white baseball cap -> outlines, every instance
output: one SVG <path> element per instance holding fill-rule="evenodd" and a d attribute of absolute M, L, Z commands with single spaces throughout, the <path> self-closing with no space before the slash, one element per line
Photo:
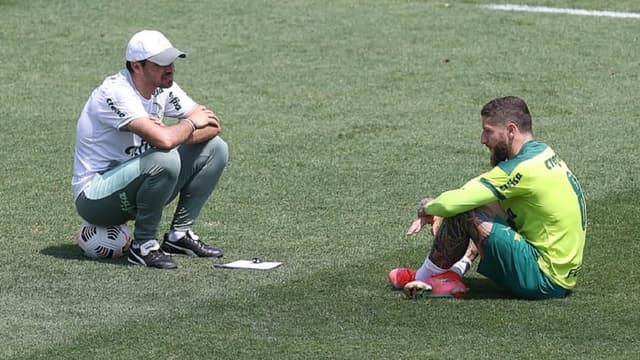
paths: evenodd
<path fill-rule="evenodd" d="M 125 57 L 127 61 L 135 61 L 148 60 L 161 66 L 166 66 L 172 64 L 178 57 L 183 58 L 187 57 L 185 53 L 175 48 L 165 36 L 161 32 L 154 30 L 143 30 L 133 35 L 129 41 L 125 53 Z"/>

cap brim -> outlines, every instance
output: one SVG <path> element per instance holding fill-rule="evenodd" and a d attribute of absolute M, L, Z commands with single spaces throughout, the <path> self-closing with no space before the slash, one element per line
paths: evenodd
<path fill-rule="evenodd" d="M 186 53 L 182 52 L 175 48 L 172 47 L 165 50 L 158 54 L 148 58 L 147 60 L 161 66 L 166 66 L 174 63 L 177 58 L 186 58 Z"/>

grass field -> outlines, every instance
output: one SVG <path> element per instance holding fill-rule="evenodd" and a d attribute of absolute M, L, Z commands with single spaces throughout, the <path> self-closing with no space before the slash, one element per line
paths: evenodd
<path fill-rule="evenodd" d="M 302 1 L 90 1 L 0 0 L 1 108 L 0 236 L 3 250 L 0 265 L 0 359 L 280 359 L 632 359 L 640 352 L 640 293 L 637 232 L 640 196 L 638 150 L 639 20 L 493 11 L 479 7 L 484 1 Z M 211 260 L 179 258 L 176 272 L 128 266 L 125 259 L 94 262 L 83 257 L 74 242 L 79 220 L 73 206 L 70 181 L 76 119 L 92 88 L 124 66 L 124 47 L 131 34 L 145 28 L 160 29 L 190 57 L 177 63 L 176 81 L 196 100 L 213 108 L 221 118 L 231 153 L 230 165 L 195 229 L 202 237 L 226 249 L 226 260 L 260 257 L 285 263 L 278 269 L 262 272 L 214 269 Z M 455 187 L 488 168 L 488 153 L 479 142 L 481 105 L 502 95 L 521 95 L 531 106 L 536 137 L 551 145 L 579 177 L 588 200 L 589 224 L 584 266 L 574 296 L 567 300 L 534 302 L 515 300 L 472 270 L 465 283 L 472 289 L 465 300 L 406 301 L 386 284 L 386 271 L 397 266 L 419 266 L 432 242 L 430 235 L 404 238 L 418 199 Z M 513 1 L 509 3 L 617 11 L 640 12 L 638 1 Z"/>

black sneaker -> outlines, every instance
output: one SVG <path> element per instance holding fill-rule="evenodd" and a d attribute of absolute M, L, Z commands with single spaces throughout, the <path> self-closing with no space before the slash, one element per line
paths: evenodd
<path fill-rule="evenodd" d="M 219 258 L 223 256 L 223 251 L 217 247 L 208 245 L 201 241 L 197 235 L 190 230 L 188 230 L 185 236 L 175 241 L 169 241 L 169 233 L 164 234 L 164 240 L 161 249 L 166 252 L 173 255 L 181 255 L 203 257 L 214 257 Z"/>
<path fill-rule="evenodd" d="M 160 250 L 160 244 L 155 240 L 150 240 L 140 244 L 133 243 L 129 249 L 128 262 L 134 264 L 165 269 L 173 269 L 177 268 L 177 264 L 168 256 L 164 252 Z"/>

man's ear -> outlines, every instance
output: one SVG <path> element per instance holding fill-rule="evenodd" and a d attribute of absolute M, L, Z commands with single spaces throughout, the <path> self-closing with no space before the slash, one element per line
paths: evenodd
<path fill-rule="evenodd" d="M 142 71 L 142 64 L 140 62 L 136 61 L 132 61 L 131 64 L 131 66 L 134 71 L 134 72 L 138 72 Z"/>

